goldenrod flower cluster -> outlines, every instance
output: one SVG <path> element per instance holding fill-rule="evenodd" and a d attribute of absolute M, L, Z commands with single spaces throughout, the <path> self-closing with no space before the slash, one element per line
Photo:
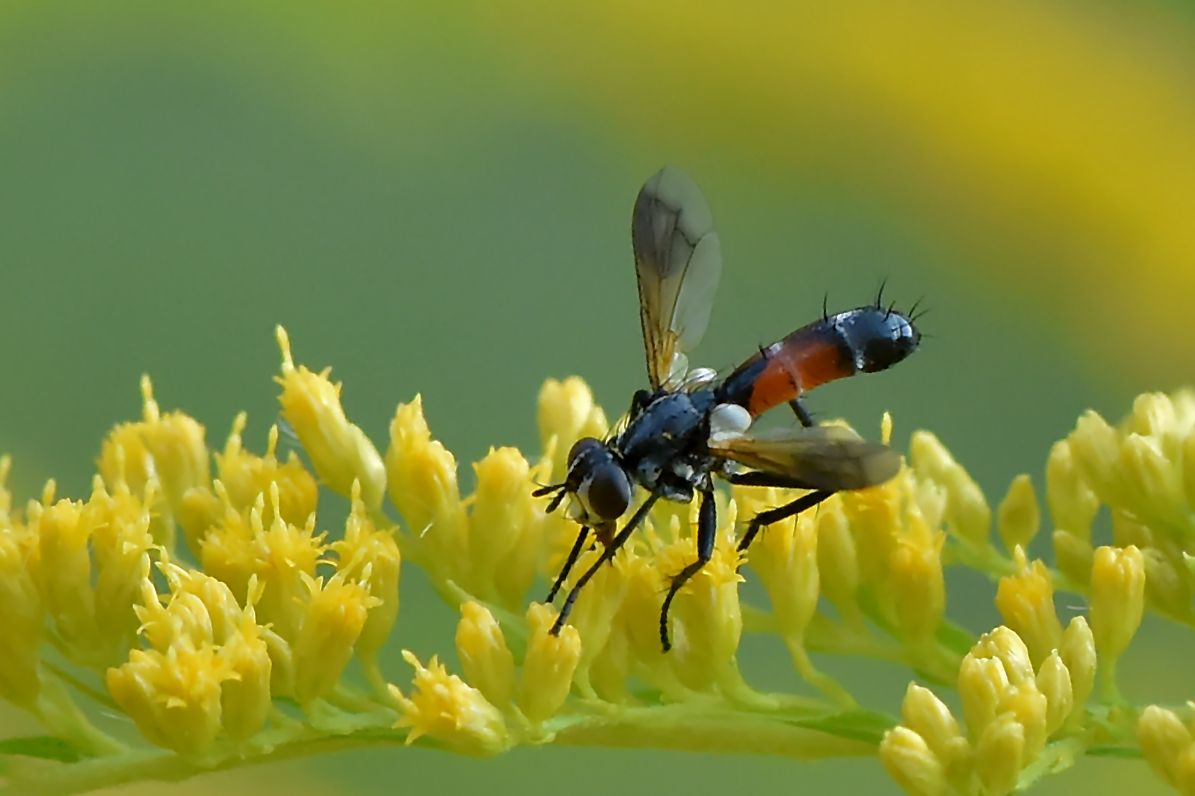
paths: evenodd
<path fill-rule="evenodd" d="M 669 618 L 673 650 L 662 650 L 658 619 L 669 578 L 695 558 L 695 506 L 659 503 L 637 535 L 586 585 L 563 631 L 551 634 L 557 609 L 533 600 L 548 588 L 576 537 L 577 526 L 531 493 L 563 475 L 567 450 L 578 437 L 605 435 L 608 421 L 582 381 L 547 381 L 538 399 L 541 452 L 530 462 L 515 448 L 494 449 L 472 468 L 473 494 L 463 494 L 455 457 L 433 437 L 419 398 L 398 406 L 383 453 L 343 412 L 339 385 L 295 362 L 282 329 L 281 417 L 307 456 L 278 457 L 279 427 L 271 428 L 264 455 L 247 451 L 241 414 L 221 451 L 210 451 L 203 426 L 181 412 L 162 413 L 145 378 L 143 419 L 117 426 L 102 444 L 93 491 L 83 502 L 58 497 L 53 482 L 21 512 L 3 487 L 11 462 L 0 458 L 0 695 L 39 718 L 47 734 L 3 743 L 25 763 L 8 767 L 7 788 L 66 794 L 141 779 L 175 779 L 220 768 L 382 743 L 420 744 L 486 758 L 518 746 L 556 743 L 772 753 L 799 759 L 873 755 L 910 795 L 1005 794 L 1072 765 L 1084 754 L 1142 754 L 1167 784 L 1195 794 L 1193 708 L 1134 707 L 1117 688 L 1116 667 L 1147 609 L 1190 624 L 1195 532 L 1195 394 L 1141 396 L 1120 428 L 1089 412 L 1048 457 L 1045 491 L 1058 570 L 1027 556 L 1044 518 L 1030 476 L 1017 477 L 994 512 L 968 473 L 931 433 L 916 432 L 901 473 L 883 486 L 835 495 L 818 508 L 769 527 L 744 555 L 735 546 L 746 520 L 796 496 L 783 490 L 737 487 L 717 495 L 720 525 L 713 559 L 678 593 Z M 429 660 L 382 653 L 398 622 L 402 561 L 424 568 L 441 597 L 459 612 L 455 650 Z M 871 710 L 810 659 L 810 652 L 861 656 L 907 669 L 911 677 L 899 720 Z M 775 633 L 818 698 L 757 690 L 739 672 L 739 645 L 744 632 Z M 1005 624 L 976 637 L 947 618 L 946 565 L 966 566 L 998 579 L 995 601 Z M 324 529 L 319 520 L 320 485 L 349 502 L 344 527 Z M 1084 595 L 1090 610 L 1064 624 L 1054 609 L 1056 589 Z M 1114 545 L 1094 547 L 1091 529 L 1101 505 L 1111 511 Z M 97 703 L 132 720 L 103 728 L 78 701 Z M 769 606 L 750 605 L 739 593 L 744 578 L 758 578 Z M 962 713 L 956 716 L 935 692 L 955 688 Z M 580 573 L 602 553 L 590 548 L 575 567 Z"/>

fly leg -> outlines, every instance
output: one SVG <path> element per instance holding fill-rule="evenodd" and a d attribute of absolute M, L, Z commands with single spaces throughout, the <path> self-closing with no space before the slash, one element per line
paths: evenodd
<path fill-rule="evenodd" d="M 794 398 L 788 402 L 794 413 L 801 424 L 807 428 L 812 427 L 816 424 L 812 416 L 801 402 L 799 398 Z"/>
<path fill-rule="evenodd" d="M 829 490 L 816 490 L 800 497 L 785 505 L 762 512 L 752 518 L 747 531 L 738 544 L 738 551 L 746 550 L 759 532 L 764 527 L 797 514 L 822 502 L 836 492 Z M 808 484 L 780 475 L 756 471 L 730 475 L 727 480 L 736 485 L 773 487 L 782 488 L 808 488 Z"/>
<path fill-rule="evenodd" d="M 660 497 L 659 493 L 652 493 L 631 518 L 623 529 L 605 547 L 599 559 L 584 572 L 570 591 L 553 626 L 549 632 L 553 635 L 558 635 L 566 620 L 581 590 L 596 573 L 602 565 L 611 560 L 619 548 L 624 545 L 634 530 L 643 520 Z"/>
<path fill-rule="evenodd" d="M 785 505 L 759 513 L 751 521 L 745 534 L 738 545 L 738 550 L 743 551 L 747 549 L 760 530 L 764 527 L 802 512 L 817 505 L 835 493 L 831 491 L 816 491 L 803 496 Z"/>
<path fill-rule="evenodd" d="M 707 489 L 702 492 L 702 497 L 699 511 L 696 541 L 698 560 L 688 565 L 673 577 L 668 593 L 663 603 L 660 618 L 660 631 L 663 650 L 666 654 L 671 648 L 668 632 L 668 615 L 671 603 L 679 590 L 690 578 L 697 574 L 712 557 L 715 548 L 717 526 L 716 517 L 716 506 L 712 489 Z"/>
<path fill-rule="evenodd" d="M 583 525 L 580 529 L 577 539 L 570 552 L 547 597 L 546 602 L 551 603 L 563 585 L 569 573 L 575 564 L 582 550 L 590 529 Z"/>

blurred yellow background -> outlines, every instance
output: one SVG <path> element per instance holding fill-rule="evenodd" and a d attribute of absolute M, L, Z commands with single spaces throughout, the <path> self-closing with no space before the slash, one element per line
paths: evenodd
<path fill-rule="evenodd" d="M 899 307 L 925 297 L 924 351 L 896 370 L 819 389 L 809 403 L 821 417 L 842 415 L 872 434 L 882 410 L 894 411 L 899 445 L 915 427 L 934 429 L 997 503 L 1014 473 L 1029 471 L 1040 488 L 1047 449 L 1090 406 L 1117 420 L 1136 393 L 1195 382 L 1191 303 L 1195 282 L 1195 10 L 1178 0 L 1053 2 L 911 0 L 575 2 L 426 3 L 314 2 L 94 3 L 0 1 L 0 333 L 7 359 L 0 401 L 0 450 L 14 454 L 14 489 L 27 498 L 53 475 L 65 494 L 82 495 L 107 428 L 139 414 L 138 375 L 151 373 L 162 408 L 191 412 L 218 444 L 240 408 L 251 413 L 247 441 L 259 451 L 276 413 L 274 323 L 288 326 L 298 359 L 315 368 L 333 364 L 351 417 L 379 442 L 396 403 L 421 392 L 433 431 L 466 463 L 502 443 L 535 450 L 534 397 L 544 377 L 582 374 L 613 415 L 644 382 L 628 225 L 640 183 L 664 163 L 683 167 L 705 190 L 722 237 L 726 272 L 699 363 L 725 369 L 820 313 L 868 303 L 883 278 Z M 398 748 L 277 766 L 142 792 L 406 793 L 481 788 L 495 794 L 715 792 L 895 793 L 874 761 L 805 766 L 778 759 L 562 749 L 521 750 L 488 764 Z M 1181 663 L 1193 646 L 1171 628 L 1148 623 L 1124 667 L 1126 693 L 1136 700 L 1187 700 Z M 425 654 L 451 649 L 452 615 L 408 568 L 396 642 Z M 1142 763 L 1088 760 L 1036 792 L 1119 793 L 1131 782 L 1162 793 Z M 909 674 L 852 660 L 826 663 L 878 708 L 895 710 Z M 977 632 L 995 624 L 991 585 L 951 572 L 951 614 Z M 746 641 L 741 663 L 753 683 L 798 689 L 780 646 Z M 404 683 L 410 670 L 391 654 L 389 677 Z"/>

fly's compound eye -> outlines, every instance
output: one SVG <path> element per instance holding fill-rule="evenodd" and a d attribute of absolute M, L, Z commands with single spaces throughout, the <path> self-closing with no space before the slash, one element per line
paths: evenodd
<path fill-rule="evenodd" d="M 582 501 L 592 520 L 613 521 L 618 519 L 627 511 L 632 495 L 632 487 L 625 471 L 612 461 L 595 467 L 590 471 L 577 492 L 577 497 Z"/>
<path fill-rule="evenodd" d="M 575 443 L 569 454 L 569 469 L 565 486 L 576 498 L 582 510 L 579 519 L 593 523 L 617 520 L 624 514 L 630 502 L 633 490 L 628 475 L 605 444 L 594 438 L 584 438 Z"/>
<path fill-rule="evenodd" d="M 595 458 L 609 458 L 604 445 L 600 440 L 592 437 L 586 437 L 576 441 L 570 450 L 567 459 L 567 464 L 570 477 L 577 466 L 584 466 L 584 463 Z"/>

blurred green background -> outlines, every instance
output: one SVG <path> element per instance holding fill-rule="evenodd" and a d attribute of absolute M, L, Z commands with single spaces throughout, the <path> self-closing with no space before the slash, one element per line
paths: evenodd
<path fill-rule="evenodd" d="M 432 429 L 466 465 L 495 444 L 537 449 L 533 401 L 544 377 L 583 374 L 613 416 L 644 381 L 628 224 L 640 183 L 664 163 L 684 167 L 708 195 L 722 239 L 726 270 L 699 363 L 725 369 L 821 312 L 867 303 L 883 278 L 899 307 L 925 297 L 924 350 L 894 371 L 827 386 L 809 399 L 816 414 L 846 417 L 873 435 L 882 410 L 894 412 L 900 446 L 915 427 L 933 429 L 997 504 L 1013 474 L 1029 471 L 1040 489 L 1047 450 L 1088 406 L 1119 419 L 1136 393 L 1192 383 L 1191 299 L 1195 286 L 1195 11 L 1177 0 L 1064 2 L 844 0 L 833 4 L 768 0 L 445 3 L 309 2 L 2 2 L 0 6 L 0 334 L 6 358 L 0 401 L 0 450 L 14 454 L 13 486 L 22 500 L 53 475 L 68 495 L 86 492 L 101 439 L 113 423 L 139 415 L 138 375 L 151 373 L 162 408 L 191 412 L 219 446 L 237 410 L 250 411 L 249 444 L 260 451 L 276 411 L 274 324 L 289 328 L 297 360 L 317 369 L 332 364 L 351 417 L 383 448 L 394 405 L 422 392 Z M 395 793 L 481 789 L 496 794 L 715 792 L 896 793 L 875 761 L 802 765 L 780 759 L 549 748 L 482 763 L 422 751 L 382 750 L 212 777 L 151 792 Z M 1126 693 L 1136 701 L 1189 699 L 1191 642 L 1169 627 L 1149 622 L 1124 665 Z M 425 654 L 451 649 L 452 616 L 408 568 L 396 642 Z M 1142 763 L 1085 761 L 1037 792 L 1163 792 Z M 853 661 L 825 662 L 877 707 L 895 710 L 909 675 Z M 950 613 L 978 632 L 996 624 L 991 585 L 952 571 Z M 780 646 L 748 639 L 740 663 L 760 686 L 799 689 Z M 392 654 L 387 674 L 404 683 L 410 671 Z M 1062 612 L 1081 610 L 1078 598 L 1061 597 Z"/>

